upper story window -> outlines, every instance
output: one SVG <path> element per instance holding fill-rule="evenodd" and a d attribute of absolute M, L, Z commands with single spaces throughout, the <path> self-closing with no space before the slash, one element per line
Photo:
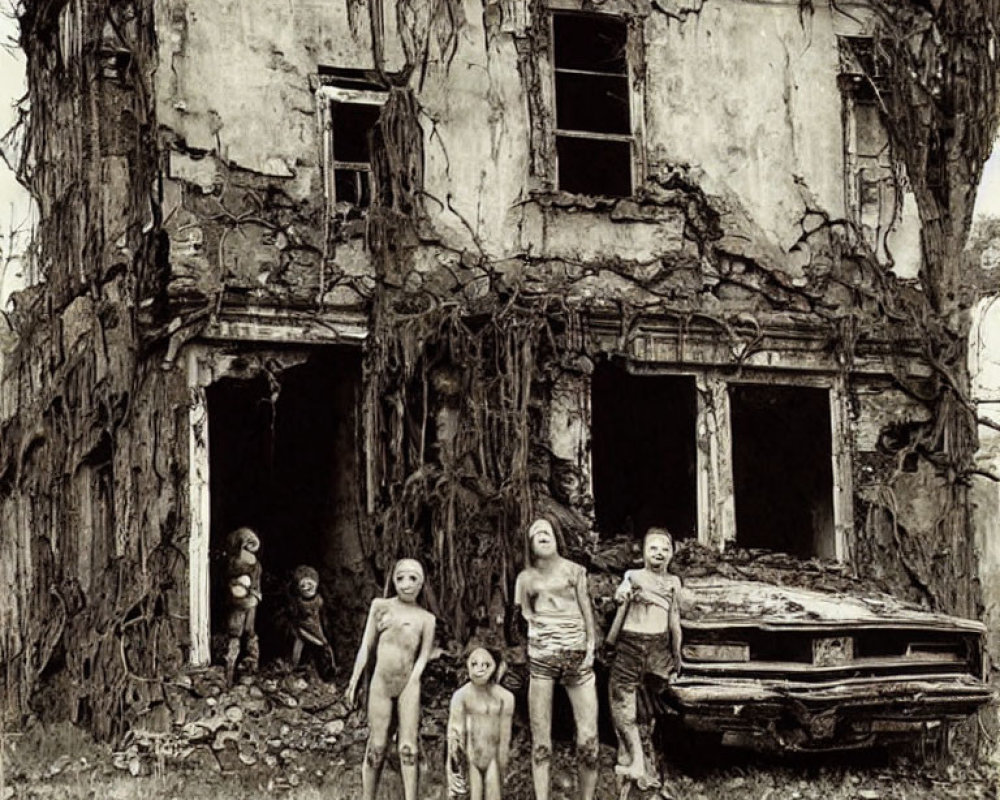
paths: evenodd
<path fill-rule="evenodd" d="M 882 118 L 880 96 L 885 89 L 879 62 L 871 39 L 866 37 L 841 37 L 841 84 L 844 101 L 844 136 L 846 205 L 850 216 L 860 228 L 867 242 L 882 258 L 885 254 L 886 239 L 898 219 L 899 210 L 896 174 L 893 167 L 888 133 Z"/>
<path fill-rule="evenodd" d="M 619 197 L 632 195 L 634 181 L 633 169 L 635 140 L 628 57 L 628 27 L 625 20 L 607 15 L 555 12 L 552 17 L 552 30 L 555 106 L 555 136 L 558 189 L 573 193 Z"/>
<path fill-rule="evenodd" d="M 364 81 L 341 80 L 337 85 L 323 85 L 318 92 L 325 135 L 324 147 L 328 204 L 332 214 L 343 217 L 358 213 L 371 204 L 371 169 L 370 134 L 378 119 L 387 94 L 378 87 Z"/>

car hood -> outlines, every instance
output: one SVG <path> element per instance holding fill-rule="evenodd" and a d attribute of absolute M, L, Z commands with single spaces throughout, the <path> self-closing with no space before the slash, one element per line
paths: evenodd
<path fill-rule="evenodd" d="M 823 629 L 843 627 L 888 628 L 907 628 L 984 633 L 985 626 L 977 621 L 925 611 L 882 593 L 833 593 L 750 580 L 738 580 L 713 576 L 685 578 L 680 600 L 682 624 L 688 628 L 754 627 L 760 629 Z"/>

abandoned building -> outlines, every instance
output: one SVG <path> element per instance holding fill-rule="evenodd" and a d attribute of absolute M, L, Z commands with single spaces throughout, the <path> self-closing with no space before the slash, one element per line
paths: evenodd
<path fill-rule="evenodd" d="M 559 518 L 574 555 L 657 523 L 712 548 L 756 548 L 837 561 L 929 609 L 981 618 L 988 571 L 967 496 L 975 427 L 950 391 L 966 379 L 952 324 L 962 311 L 946 284 L 927 285 L 920 193 L 941 188 L 892 147 L 885 99 L 894 89 L 869 3 L 803 3 L 798 0 L 482 0 L 252 0 L 41 0 L 23 4 L 22 40 L 28 59 L 31 112 L 22 171 L 39 204 L 42 282 L 18 294 L 11 318 L 20 342 L 4 363 L 0 417 L 0 672 L 7 711 L 24 714 L 44 691 L 72 719 L 108 736 L 157 701 L 156 677 L 210 662 L 220 623 L 217 573 L 225 534 L 243 524 L 260 532 L 265 596 L 259 623 L 264 661 L 280 651 L 266 606 L 300 562 L 319 569 L 338 661 L 350 659 L 367 603 L 394 557 L 418 554 L 428 566 L 429 599 L 445 638 L 501 625 L 521 555 L 521 529 L 532 512 Z"/>

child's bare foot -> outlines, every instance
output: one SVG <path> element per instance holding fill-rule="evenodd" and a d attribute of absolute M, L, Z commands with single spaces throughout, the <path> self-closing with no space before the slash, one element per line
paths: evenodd
<path fill-rule="evenodd" d="M 638 766 L 634 764 L 617 764 L 615 767 L 615 773 L 620 776 L 637 783 L 645 778 L 645 772 L 641 765 Z"/>

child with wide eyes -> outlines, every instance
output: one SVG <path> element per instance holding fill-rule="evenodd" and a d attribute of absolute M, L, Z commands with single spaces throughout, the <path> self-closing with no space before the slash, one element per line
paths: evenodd
<path fill-rule="evenodd" d="M 420 682 L 433 646 L 436 619 L 432 614 L 416 603 L 424 582 L 424 569 L 415 559 L 399 559 L 393 570 L 391 579 L 396 595 L 373 599 L 344 701 L 354 707 L 359 682 L 374 652 L 375 660 L 368 692 L 368 719 L 370 730 L 362 771 L 362 800 L 374 800 L 385 757 L 394 705 L 397 714 L 399 757 L 405 800 L 417 800 L 418 784 L 418 738 L 420 711 Z"/>
<path fill-rule="evenodd" d="M 449 796 L 453 798 L 468 797 L 472 800 L 501 800 L 501 789 L 508 762 L 514 704 L 514 694 L 497 684 L 501 673 L 499 657 L 484 647 L 475 647 L 469 653 L 466 664 L 470 680 L 454 692 L 451 700 L 448 729 L 448 758 L 447 765 Z"/>

